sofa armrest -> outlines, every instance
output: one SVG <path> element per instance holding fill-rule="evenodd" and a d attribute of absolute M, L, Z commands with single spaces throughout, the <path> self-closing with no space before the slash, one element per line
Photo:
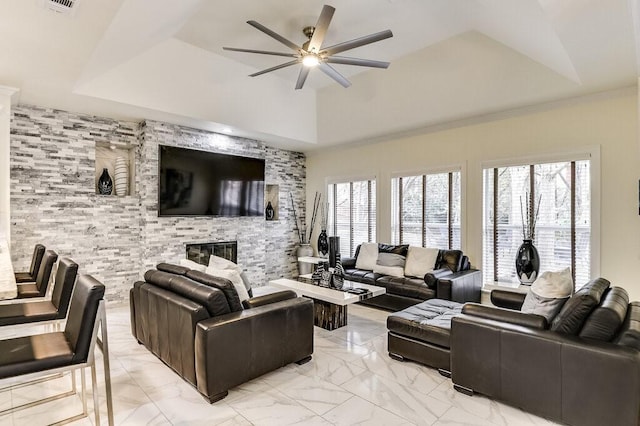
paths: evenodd
<path fill-rule="evenodd" d="M 492 290 L 490 295 L 490 299 L 492 304 L 498 307 L 515 310 L 519 311 L 523 305 L 526 295 L 525 293 L 517 293 L 512 291 L 498 290 Z"/>
<path fill-rule="evenodd" d="M 471 302 L 480 302 L 481 298 L 482 278 L 482 271 L 474 269 L 446 274 L 437 279 L 436 286 L 436 297 L 440 299 L 455 301 L 460 303 Z"/>
<path fill-rule="evenodd" d="M 196 328 L 195 345 L 195 364 L 197 387 L 199 391 L 213 401 L 223 396 L 227 390 L 268 372 L 308 357 L 313 353 L 313 302 L 308 298 L 299 297 L 207 319 L 199 322 Z"/>
<path fill-rule="evenodd" d="M 463 306 L 462 313 L 472 316 L 526 327 L 543 330 L 547 328 L 547 321 L 545 317 L 540 315 L 524 313 L 517 311 L 473 303 L 468 303 Z"/>
<path fill-rule="evenodd" d="M 342 258 L 341 261 L 342 266 L 346 269 L 347 268 L 351 269 L 355 268 L 356 262 L 356 258 L 354 257 L 348 257 L 346 258 Z"/>
<path fill-rule="evenodd" d="M 243 301 L 242 304 L 245 309 L 250 309 L 285 300 L 296 298 L 297 294 L 291 290 L 284 290 L 260 296 L 254 297 Z"/>
<path fill-rule="evenodd" d="M 434 289 L 436 288 L 438 279 L 442 278 L 453 273 L 449 268 L 442 268 L 440 269 L 434 270 L 425 274 L 424 280 L 428 287 Z"/>

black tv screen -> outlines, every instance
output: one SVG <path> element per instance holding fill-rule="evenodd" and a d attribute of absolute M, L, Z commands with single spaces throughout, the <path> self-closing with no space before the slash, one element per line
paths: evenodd
<path fill-rule="evenodd" d="M 159 216 L 262 216 L 264 207 L 264 183 L 265 163 L 263 159 L 236 156 L 169 146 L 159 145 Z"/>

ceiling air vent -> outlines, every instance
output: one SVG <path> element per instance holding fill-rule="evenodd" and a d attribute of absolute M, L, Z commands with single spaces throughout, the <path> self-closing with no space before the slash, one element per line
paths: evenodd
<path fill-rule="evenodd" d="M 52 11 L 63 14 L 72 15 L 74 14 L 80 0 L 41 0 L 41 5 L 45 8 Z"/>

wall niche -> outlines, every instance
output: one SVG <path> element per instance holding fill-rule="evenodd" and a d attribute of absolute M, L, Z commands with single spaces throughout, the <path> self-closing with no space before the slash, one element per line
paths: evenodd
<path fill-rule="evenodd" d="M 104 170 L 106 168 L 113 183 L 113 189 L 110 196 L 130 196 L 134 187 L 135 177 L 135 152 L 134 147 L 116 143 L 102 142 L 96 142 L 95 151 L 95 173 L 94 186 L 96 194 L 100 194 L 98 188 L 98 181 Z M 117 163 L 124 164 L 124 171 L 126 171 L 126 183 L 116 182 L 116 167 Z M 118 169 L 118 178 L 122 179 L 123 171 Z"/>

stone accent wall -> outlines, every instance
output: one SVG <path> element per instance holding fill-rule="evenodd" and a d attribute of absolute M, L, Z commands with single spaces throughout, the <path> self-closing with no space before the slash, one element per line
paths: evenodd
<path fill-rule="evenodd" d="M 12 258 L 16 270 L 27 270 L 34 244 L 40 242 L 79 263 L 81 273 L 92 274 L 107 285 L 107 299 L 111 301 L 126 301 L 131 284 L 148 269 L 163 261 L 176 261 L 185 257 L 185 243 L 238 240 L 238 263 L 244 267 L 255 286 L 264 285 L 269 279 L 294 275 L 296 270 L 295 253 L 296 238 L 288 198 L 289 191 L 293 194 L 297 210 L 304 210 L 305 184 L 305 159 L 303 154 L 270 148 L 258 141 L 217 134 L 153 121 L 139 123 L 114 120 L 30 106 L 12 107 L 11 132 L 11 205 Z M 263 218 L 157 217 L 158 144 L 171 145 L 266 159 L 266 183 L 280 185 L 280 221 L 266 222 Z M 135 150 L 135 184 L 130 197 L 102 196 L 95 194 L 95 143 L 109 143 Z"/>

